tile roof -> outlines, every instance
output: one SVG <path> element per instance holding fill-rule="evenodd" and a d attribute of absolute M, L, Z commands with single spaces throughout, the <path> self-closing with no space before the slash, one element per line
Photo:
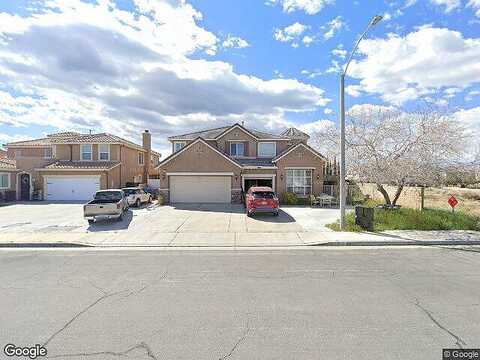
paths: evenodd
<path fill-rule="evenodd" d="M 286 140 L 287 138 L 280 135 L 276 135 L 265 132 L 260 131 L 253 129 L 244 127 L 238 124 L 233 124 L 235 125 L 221 127 L 217 128 L 200 131 L 179 135 L 174 136 L 167 138 L 170 140 L 192 140 L 200 137 L 204 139 L 209 140 L 214 139 L 234 126 L 239 126 L 243 128 L 255 136 L 260 139 L 271 139 Z"/>
<path fill-rule="evenodd" d="M 47 135 L 48 138 L 70 138 L 75 136 L 79 136 L 83 134 L 76 132 L 58 132 L 60 133 L 55 133 Z"/>
<path fill-rule="evenodd" d="M 46 138 L 8 143 L 6 146 L 11 147 L 17 147 L 48 146 L 54 144 L 86 144 L 91 143 L 114 144 L 121 144 L 140 150 L 145 150 L 142 146 L 112 134 L 105 133 L 87 134 L 83 134 L 75 132 L 61 132 L 61 133 L 48 134 Z M 161 154 L 153 150 L 152 153 L 161 157 Z"/>
<path fill-rule="evenodd" d="M 204 139 L 213 139 L 231 127 L 232 126 L 225 126 L 223 127 L 222 127 L 211 129 L 200 131 L 169 137 L 169 139 L 181 140 L 194 139 L 200 137 Z"/>
<path fill-rule="evenodd" d="M 16 161 L 11 159 L 4 158 L 0 158 L 0 169 L 12 169 L 12 170 L 16 169 Z"/>
<path fill-rule="evenodd" d="M 117 161 L 66 161 L 60 160 L 48 165 L 44 167 L 44 169 L 55 170 L 74 170 L 78 169 L 91 170 L 107 170 L 112 168 L 121 163 Z"/>
<path fill-rule="evenodd" d="M 30 140 L 13 142 L 5 144 L 4 145 L 4 146 L 9 147 L 43 147 L 51 145 L 50 139 L 48 138 L 42 138 L 38 139 Z"/>
<path fill-rule="evenodd" d="M 265 166 L 271 167 L 276 165 L 272 163 L 272 158 L 259 158 L 247 159 L 237 158 L 236 161 L 243 166 L 250 167 L 248 166 L 257 167 L 267 167 Z"/>
<path fill-rule="evenodd" d="M 307 141 L 310 137 L 309 135 L 297 129 L 297 128 L 292 127 L 290 128 L 289 128 L 280 134 L 282 136 L 294 139 L 307 139 Z"/>

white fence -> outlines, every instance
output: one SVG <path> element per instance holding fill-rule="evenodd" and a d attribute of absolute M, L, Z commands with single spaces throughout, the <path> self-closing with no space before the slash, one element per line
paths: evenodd
<path fill-rule="evenodd" d="M 159 189 L 160 187 L 160 179 L 148 179 L 147 181 L 147 185 L 151 188 L 155 189 Z"/>

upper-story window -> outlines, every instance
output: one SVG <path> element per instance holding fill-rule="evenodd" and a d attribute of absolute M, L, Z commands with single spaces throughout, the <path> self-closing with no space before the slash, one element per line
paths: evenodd
<path fill-rule="evenodd" d="M 261 157 L 274 157 L 276 154 L 276 143 L 274 142 L 259 142 L 258 145 L 258 156 Z"/>
<path fill-rule="evenodd" d="M 81 155 L 81 160 L 84 160 L 89 161 L 93 159 L 92 154 L 92 144 L 82 144 L 81 147 L 81 152 L 80 157 Z"/>
<path fill-rule="evenodd" d="M 139 152 L 138 155 L 138 161 L 139 165 L 144 165 L 144 154 L 143 152 Z"/>
<path fill-rule="evenodd" d="M 236 157 L 246 156 L 245 155 L 245 143 L 243 142 L 231 142 L 230 145 L 230 155 Z"/>
<path fill-rule="evenodd" d="M 44 158 L 47 159 L 51 159 L 53 156 L 53 149 L 50 147 L 44 149 Z"/>
<path fill-rule="evenodd" d="M 100 144 L 99 147 L 99 154 L 98 159 L 101 160 L 106 161 L 110 160 L 110 145 L 108 144 Z"/>
<path fill-rule="evenodd" d="M 174 142 L 174 152 L 176 152 L 180 150 L 186 146 L 186 142 L 181 141 L 178 141 Z"/>

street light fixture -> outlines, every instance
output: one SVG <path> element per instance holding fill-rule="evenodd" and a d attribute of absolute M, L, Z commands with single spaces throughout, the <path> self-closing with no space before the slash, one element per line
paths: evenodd
<path fill-rule="evenodd" d="M 355 53 L 360 43 L 371 28 L 379 23 L 384 17 L 377 15 L 372 18 L 363 34 L 358 39 L 340 76 L 340 131 L 341 129 L 340 140 L 340 222 L 341 230 L 345 230 L 346 224 L 345 210 L 346 204 L 346 186 L 345 179 L 346 175 L 345 154 L 345 78 L 348 68 Z"/>

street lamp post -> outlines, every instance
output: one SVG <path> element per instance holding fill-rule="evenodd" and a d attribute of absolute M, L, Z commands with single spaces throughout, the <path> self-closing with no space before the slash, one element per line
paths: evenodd
<path fill-rule="evenodd" d="M 346 185 L 345 181 L 346 173 L 345 148 L 345 78 L 349 65 L 361 41 L 370 29 L 381 21 L 383 17 L 379 15 L 375 15 L 372 19 L 363 33 L 359 38 L 356 43 L 345 66 L 343 71 L 340 76 L 340 142 L 340 220 L 341 230 L 345 230 L 346 224 L 345 210 L 346 206 Z"/>

